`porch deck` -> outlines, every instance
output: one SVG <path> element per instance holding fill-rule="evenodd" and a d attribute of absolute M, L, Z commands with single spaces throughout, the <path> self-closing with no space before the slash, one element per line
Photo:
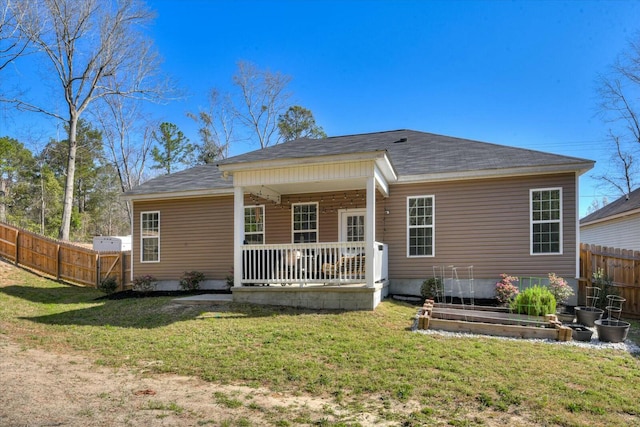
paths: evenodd
<path fill-rule="evenodd" d="M 336 310 L 373 310 L 388 294 L 388 281 L 384 280 L 370 287 L 363 283 L 354 283 L 334 285 L 304 284 L 292 284 L 288 286 L 275 285 L 257 286 L 232 287 L 233 301 L 237 303 L 245 303 L 284 306 L 299 308 Z"/>

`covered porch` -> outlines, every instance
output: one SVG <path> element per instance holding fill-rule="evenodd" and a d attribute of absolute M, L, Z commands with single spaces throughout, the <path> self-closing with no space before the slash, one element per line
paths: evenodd
<path fill-rule="evenodd" d="M 234 285 L 232 289 L 235 301 L 297 306 L 310 308 L 373 309 L 379 302 L 388 283 L 387 267 L 388 251 L 385 243 L 376 239 L 376 199 L 388 197 L 389 180 L 395 180 L 395 174 L 385 152 L 373 152 L 334 157 L 289 160 L 285 159 L 235 164 L 218 165 L 226 177 L 233 177 L 234 191 Z M 353 305 L 345 301 L 358 299 Z"/>

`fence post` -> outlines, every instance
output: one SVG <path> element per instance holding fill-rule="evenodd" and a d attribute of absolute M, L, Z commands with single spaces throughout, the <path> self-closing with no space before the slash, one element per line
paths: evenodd
<path fill-rule="evenodd" d="M 15 238 L 15 243 L 14 248 L 15 246 L 15 265 L 18 265 L 19 263 L 19 234 L 20 234 L 19 230 L 16 229 Z"/>
<path fill-rule="evenodd" d="M 125 290 L 126 268 L 125 270 L 126 262 L 126 252 L 122 251 L 121 253 L 120 260 L 120 271 L 121 269 L 120 280 L 121 290 L 123 291 Z"/>
<path fill-rule="evenodd" d="M 101 261 L 100 254 L 95 254 L 96 270 L 96 280 L 95 284 L 97 289 L 99 288 L 101 276 Z"/>
<path fill-rule="evenodd" d="M 61 255 L 62 253 L 60 244 L 56 244 L 56 279 L 59 280 L 61 279 L 61 274 L 62 264 Z"/>

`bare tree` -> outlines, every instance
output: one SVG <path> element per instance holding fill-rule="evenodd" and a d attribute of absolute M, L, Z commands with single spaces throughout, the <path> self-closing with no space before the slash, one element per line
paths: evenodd
<path fill-rule="evenodd" d="M 629 50 L 619 56 L 608 75 L 601 76 L 598 90 L 601 101 L 599 107 L 603 120 L 610 125 L 608 138 L 611 144 L 612 150 L 611 160 L 612 168 L 606 173 L 594 177 L 599 180 L 607 187 L 613 189 L 621 195 L 630 193 L 638 184 L 640 180 L 640 170 L 635 160 L 636 156 L 640 154 L 640 121 L 637 102 L 640 98 L 640 40 L 630 43 Z"/>
<path fill-rule="evenodd" d="M 279 143 L 278 124 L 278 119 L 280 115 L 284 114 L 288 107 L 287 102 L 290 96 L 286 89 L 292 77 L 278 73 L 273 73 L 268 70 L 260 70 L 252 63 L 241 61 L 237 63 L 238 69 L 233 78 L 233 82 L 241 90 L 241 98 L 239 103 L 236 107 L 236 114 L 241 123 L 251 130 L 251 136 L 256 138 L 262 148 Z"/>
<path fill-rule="evenodd" d="M 139 100 L 118 96 L 108 96 L 103 99 L 94 117 L 102 129 L 105 148 L 107 155 L 117 174 L 122 193 L 128 191 L 142 182 L 146 163 L 153 142 L 151 137 L 152 133 L 152 124 L 142 125 L 145 121 L 139 110 Z M 126 200 L 123 204 L 130 222 L 132 220 L 133 214 L 130 202 Z"/>
<path fill-rule="evenodd" d="M 229 151 L 229 147 L 234 137 L 234 131 L 235 117 L 232 104 L 228 96 L 222 97 L 217 89 L 212 89 L 209 94 L 209 105 L 207 110 L 201 110 L 197 113 L 188 112 L 187 116 L 195 121 L 199 127 L 198 132 L 202 145 L 199 146 L 198 162 L 207 164 L 212 163 L 216 160 L 227 158 Z"/>
<path fill-rule="evenodd" d="M 78 120 L 94 101 L 109 96 L 122 96 L 155 101 L 169 90 L 167 84 L 154 78 L 159 66 L 159 61 L 150 41 L 139 30 L 153 19 L 153 15 L 139 0 L 40 0 L 35 2 L 16 2 L 11 8 L 13 15 L 20 18 L 18 25 L 21 34 L 36 46 L 52 70 L 68 109 L 64 115 L 58 113 L 50 106 L 33 104 L 23 99 L 12 99 L 19 109 L 45 114 L 67 123 L 69 131 L 68 144 L 68 157 L 62 219 L 59 235 L 59 239 L 68 240 L 69 236 L 73 197 L 73 189 L 77 144 L 76 137 Z"/>
<path fill-rule="evenodd" d="M 15 59 L 25 52 L 28 45 L 28 40 L 18 29 L 18 22 L 23 18 L 20 16 L 16 16 L 12 8 L 12 0 L 0 0 L 0 71 Z M 21 13 L 18 9 L 17 13 Z"/>

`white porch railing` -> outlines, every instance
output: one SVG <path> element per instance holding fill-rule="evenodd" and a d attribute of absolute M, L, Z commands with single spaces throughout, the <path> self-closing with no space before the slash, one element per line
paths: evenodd
<path fill-rule="evenodd" d="M 242 245 L 242 277 L 241 281 L 242 285 L 279 284 L 283 285 L 296 284 L 302 286 L 309 284 L 365 284 L 365 270 L 366 266 L 365 247 L 365 242 L 331 242 L 325 243 L 246 245 Z M 387 278 L 387 245 L 376 242 L 374 246 L 375 261 L 374 282 L 378 282 Z"/>

